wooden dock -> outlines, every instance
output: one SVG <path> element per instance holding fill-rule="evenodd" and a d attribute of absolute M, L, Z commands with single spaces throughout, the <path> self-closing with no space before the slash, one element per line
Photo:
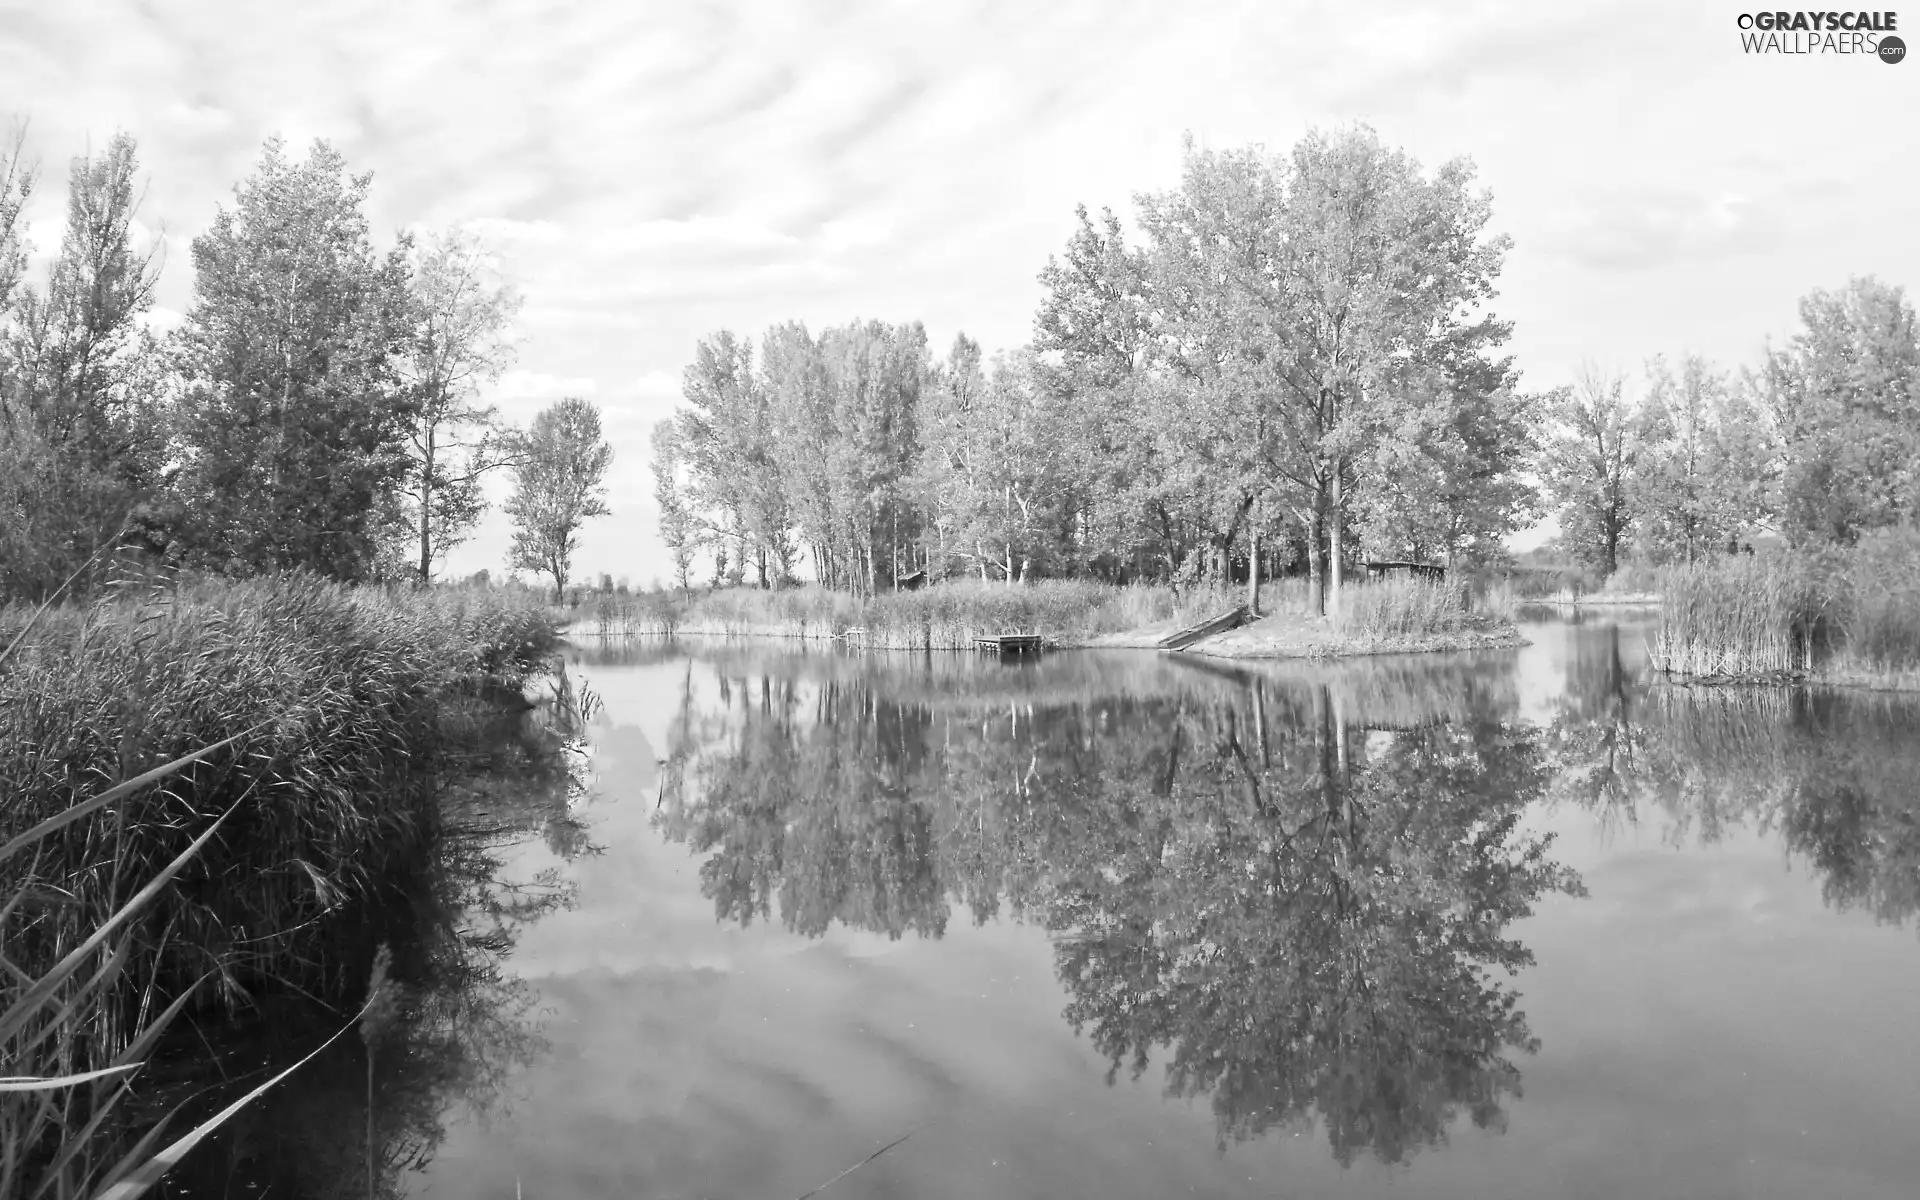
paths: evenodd
<path fill-rule="evenodd" d="M 1157 644 L 1162 650 L 1182 650 L 1205 638 L 1240 626 L 1250 620 L 1251 614 L 1247 606 L 1244 605 L 1163 637 Z"/>
<path fill-rule="evenodd" d="M 975 639 L 976 649 L 1006 656 L 1022 654 L 1037 654 L 1043 649 L 1042 637 L 1037 634 L 1004 634 L 990 637 L 979 637 Z"/>

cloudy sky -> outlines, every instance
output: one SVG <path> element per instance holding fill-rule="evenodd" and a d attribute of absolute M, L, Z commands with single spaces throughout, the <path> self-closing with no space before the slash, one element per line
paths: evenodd
<path fill-rule="evenodd" d="M 1364 120 L 1429 165 L 1469 154 L 1494 196 L 1495 227 L 1515 238 L 1497 311 L 1518 323 L 1513 349 L 1532 387 L 1566 383 L 1583 360 L 1634 371 L 1648 355 L 1692 350 L 1735 364 L 1791 330 L 1797 296 L 1861 273 L 1919 283 L 1920 65 L 1853 57 L 1751 58 L 1740 51 L 1736 3 L 1317 3 L 815 2 L 603 4 L 406 2 L 282 4 L 0 0 L 0 118 L 25 115 L 46 182 L 33 214 L 43 255 L 58 237 L 65 160 L 121 128 L 137 136 L 151 183 L 142 216 L 169 241 L 159 321 L 188 307 L 192 286 L 188 247 L 276 131 L 297 145 L 325 136 L 374 179 L 372 215 L 380 230 L 466 224 L 488 232 L 525 299 L 517 366 L 493 397 L 516 420 L 567 393 L 600 403 L 616 450 L 610 516 L 589 529 L 576 568 L 644 581 L 667 573 L 647 497 L 647 428 L 671 410 L 696 338 L 723 327 L 755 334 L 776 321 L 923 320 L 937 349 L 963 330 L 995 349 L 1025 341 L 1039 294 L 1035 274 L 1070 234 L 1076 203 L 1128 212 L 1133 194 L 1175 183 L 1184 130 L 1217 148 L 1253 142 L 1284 150 L 1312 126 Z M 453 570 L 499 569 L 507 537 L 497 516 L 454 555 Z"/>

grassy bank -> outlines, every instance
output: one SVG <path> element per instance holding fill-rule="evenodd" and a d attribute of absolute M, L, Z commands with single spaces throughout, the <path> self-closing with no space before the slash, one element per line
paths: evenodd
<path fill-rule="evenodd" d="M 1882 533 L 1849 550 L 1769 555 L 1668 570 L 1661 581 L 1664 603 L 1652 653 L 1653 666 L 1671 676 L 1692 680 L 1801 681 L 1906 689 L 1920 688 L 1920 531 Z"/>
<path fill-rule="evenodd" d="M 744 588 L 715 591 L 683 599 L 671 593 L 602 596 L 586 611 L 574 630 L 610 636 L 688 635 L 738 637 L 843 638 L 851 643 L 889 649 L 971 649 L 975 637 L 1011 633 L 1036 633 L 1056 642 L 1076 642 L 1153 625 L 1195 622 L 1241 603 L 1240 596 L 1153 586 L 1116 587 L 1095 582 L 1050 580 L 1015 586 L 958 582 L 864 598 L 812 586 L 772 591 Z"/>
<path fill-rule="evenodd" d="M 1244 592 L 1181 591 L 1155 586 L 1116 587 L 1087 581 L 1044 581 L 1016 587 L 959 582 L 865 599 L 816 587 L 772 591 L 736 589 L 697 594 L 689 599 L 663 593 L 602 596 L 575 621 L 574 630 L 609 637 L 692 635 L 737 638 L 767 637 L 844 640 L 849 644 L 885 649 L 970 649 L 976 637 L 1005 633 L 1036 633 L 1061 646 L 1152 647 L 1166 634 L 1245 603 Z M 1215 653 L 1369 653 L 1478 646 L 1511 626 L 1515 605 L 1507 588 L 1473 589 L 1463 584 L 1420 581 L 1358 582 L 1344 586 L 1336 617 L 1316 619 L 1308 581 L 1289 577 L 1263 586 L 1262 610 L 1269 618 L 1249 630 L 1217 637 L 1201 644 Z M 1285 629 L 1284 646 L 1245 645 Z"/>
<path fill-rule="evenodd" d="M 1509 589 L 1498 585 L 1478 590 L 1463 582 L 1407 579 L 1377 582 L 1362 581 L 1345 584 L 1328 617 L 1318 617 L 1310 606 L 1311 595 L 1304 586 L 1286 589 L 1263 608 L 1269 615 L 1259 622 L 1200 642 L 1194 651 L 1222 657 L 1287 657 L 1318 658 L 1508 647 L 1523 644 L 1512 624 L 1518 605 Z"/>
<path fill-rule="evenodd" d="M 92 1159 L 129 1072 L 174 1014 L 193 1007 L 232 1011 L 260 992 L 300 991 L 352 1011 L 366 982 L 365 946 L 341 921 L 384 891 L 435 828 L 437 793 L 498 689 L 516 689 L 551 656 L 556 640 L 545 610 L 479 594 L 358 591 L 305 578 L 182 585 L 41 614 L 0 613 L 0 759 L 0 954 L 0 1054 L 7 1075 L 34 1079 L 35 1088 L 0 1092 L 0 1196 L 47 1177 L 55 1194 L 86 1194 L 105 1165 Z M 142 787 L 124 785 L 166 764 L 176 764 Z"/>

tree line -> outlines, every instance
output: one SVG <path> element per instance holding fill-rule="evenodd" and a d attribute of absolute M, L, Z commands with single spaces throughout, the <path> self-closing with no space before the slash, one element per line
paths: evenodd
<path fill-rule="evenodd" d="M 1696 355 L 1650 362 L 1637 386 L 1622 373 L 1593 370 L 1555 396 L 1538 460 L 1545 496 L 1560 515 L 1563 547 L 1585 565 L 1610 575 L 1630 553 L 1652 562 L 1689 562 L 1747 547 L 1755 534 L 1774 533 L 1794 546 L 1849 545 L 1875 530 L 1911 523 L 1920 515 L 1920 338 L 1914 309 L 1901 288 L 1865 276 L 1834 290 L 1816 289 L 1798 303 L 1800 326 L 1781 346 L 1767 346 L 1758 365 L 1729 370 Z"/>
<path fill-rule="evenodd" d="M 364 210 L 372 176 L 350 173 L 342 156 L 322 140 L 296 161 L 276 137 L 191 248 L 194 290 L 183 324 L 163 337 L 147 321 L 162 266 L 158 238 L 141 237 L 138 147 L 125 133 L 71 164 L 65 231 L 45 281 L 28 280 L 24 212 L 37 182 L 21 124 L 0 152 L 0 597 L 46 598 L 69 584 L 82 591 L 105 583 L 123 557 L 241 576 L 300 569 L 347 581 L 431 580 L 449 550 L 467 537 L 485 506 L 481 480 L 497 468 L 514 473 L 512 567 L 548 574 L 562 588 L 580 521 L 605 511 L 598 489 L 609 459 L 591 403 L 561 399 L 524 431 L 507 426 L 479 397 L 512 360 L 511 326 L 520 302 L 476 238 L 457 229 L 399 236 L 378 249 Z"/>
<path fill-rule="evenodd" d="M 654 495 L 680 587 L 706 562 L 715 582 L 775 586 L 808 568 L 821 584 L 862 592 L 957 575 L 1010 583 L 1047 575 L 1216 585 L 1289 570 L 1308 574 L 1323 605 L 1356 559 L 1379 558 L 1476 564 L 1504 560 L 1503 536 L 1557 514 L 1565 548 L 1608 573 L 1632 547 L 1659 559 L 1693 559 L 1769 529 L 1798 541 L 1841 541 L 1914 516 L 1920 432 L 1913 311 L 1899 290 L 1868 279 L 1802 301 L 1803 332 L 1738 378 L 1693 356 L 1650 365 L 1643 388 L 1593 368 L 1574 386 L 1529 393 L 1504 347 L 1513 327 L 1491 310 L 1509 239 L 1490 232 L 1491 202 L 1464 158 L 1430 171 L 1362 126 L 1310 134 L 1285 154 L 1187 146 L 1179 187 L 1135 196 L 1139 230 L 1082 208 L 1067 247 L 1038 274 L 1043 291 L 1029 344 L 990 357 L 964 333 L 937 357 L 921 325 L 860 321 L 814 333 L 796 322 L 775 326 L 758 341 L 724 330 L 700 341 L 685 375 L 683 407 L 654 430 Z"/>

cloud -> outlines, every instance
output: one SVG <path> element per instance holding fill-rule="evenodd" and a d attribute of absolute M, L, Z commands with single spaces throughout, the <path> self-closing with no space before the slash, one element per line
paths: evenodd
<path fill-rule="evenodd" d="M 1768 208 L 1739 193 L 1695 194 L 1657 189 L 1603 197 L 1581 203 L 1569 213 L 1552 248 L 1579 265 L 1606 270 L 1634 270 L 1670 266 L 1680 262 L 1702 262 L 1732 254 L 1761 252 L 1778 232 L 1778 221 Z"/>
<path fill-rule="evenodd" d="M 140 219 L 169 238 L 159 304 L 177 314 L 191 303 L 191 241 L 254 165 L 269 133 L 333 138 L 354 169 L 374 172 L 369 214 L 380 231 L 462 224 L 487 234 L 524 299 L 518 365 L 495 392 L 516 420 L 565 394 L 592 396 L 607 412 L 625 489 L 645 488 L 645 426 L 671 408 L 695 340 L 723 326 L 753 335 L 778 320 L 924 319 L 938 347 L 963 329 L 999 348 L 1029 336 L 1040 268 L 1070 235 L 1075 204 L 1127 212 L 1132 195 L 1177 183 L 1181 132 L 1284 150 L 1310 125 L 1364 118 L 1427 164 L 1470 152 L 1495 196 L 1495 226 L 1516 236 L 1501 305 L 1530 378 L 1557 378 L 1583 357 L 1635 362 L 1677 340 L 1730 358 L 1784 319 L 1805 287 L 1870 270 L 1895 279 L 1920 279 L 1920 246 L 1894 235 L 1914 187 L 1920 126 L 1877 118 L 1911 104 L 1911 70 L 1855 61 L 1757 61 L 1740 54 L 1731 11 L 1715 0 L 1651 3 L 1384 0 L 1362 9 L 1231 0 L 864 4 L 835 0 L 561 8 L 536 0 L 259 6 L 89 0 L 9 9 L 0 60 L 8 96 L 35 97 L 31 148 L 49 168 L 34 216 L 42 269 L 57 245 L 66 159 L 122 127 L 137 136 L 151 187 Z M 665 572 L 658 543 L 623 509 L 604 569 L 643 577 Z M 476 537 L 477 565 L 497 565 L 502 546 Z"/>

